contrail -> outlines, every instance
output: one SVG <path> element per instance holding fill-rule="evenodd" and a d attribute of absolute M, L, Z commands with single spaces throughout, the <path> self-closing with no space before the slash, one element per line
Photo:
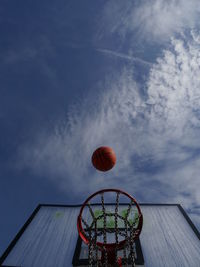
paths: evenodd
<path fill-rule="evenodd" d="M 77 43 L 71 42 L 66 42 L 66 46 L 76 49 L 81 49 L 79 48 L 86 49 L 93 49 L 98 52 L 109 55 L 116 57 L 117 57 L 128 60 L 133 62 L 137 62 L 144 65 L 151 66 L 152 66 L 152 63 L 149 62 L 144 60 L 137 57 L 133 57 L 126 54 L 120 53 L 112 50 L 99 48 L 97 47 L 90 47 L 90 46 Z"/>
<path fill-rule="evenodd" d="M 129 61 L 133 61 L 143 64 L 150 66 L 152 66 L 152 63 L 149 62 L 139 58 L 130 56 L 125 54 L 116 52 L 111 50 L 105 49 L 96 48 L 95 50 L 102 53 L 117 57 L 129 60 Z"/>

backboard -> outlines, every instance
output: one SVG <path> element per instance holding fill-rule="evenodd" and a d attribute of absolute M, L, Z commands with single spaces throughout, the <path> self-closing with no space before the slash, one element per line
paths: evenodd
<path fill-rule="evenodd" d="M 46 267 L 83 266 L 87 266 L 87 246 L 84 245 L 78 235 L 77 228 L 77 218 L 81 205 L 44 205 L 40 204 L 35 210 L 11 243 L 0 259 L 1 266 L 30 267 L 32 266 L 37 267 L 41 266 Z M 136 266 L 154 267 L 167 266 L 171 267 L 176 266 L 195 267 L 200 266 L 200 234 L 180 205 L 176 204 L 140 204 L 144 219 L 142 232 L 135 245 L 136 257 Z M 126 209 L 127 204 L 123 203 L 120 206 L 121 212 Z M 100 212 L 101 206 L 97 205 L 93 208 Z M 114 208 L 114 204 L 109 204 L 107 208 Z M 112 220 L 109 225 L 112 227 Z"/>

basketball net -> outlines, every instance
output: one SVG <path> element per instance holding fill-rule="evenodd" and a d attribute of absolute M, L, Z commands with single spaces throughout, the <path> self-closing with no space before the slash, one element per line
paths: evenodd
<path fill-rule="evenodd" d="M 128 219 L 132 208 L 136 206 L 138 208 L 139 206 L 135 200 L 130 195 L 126 194 L 131 200 L 128 205 L 125 216 L 120 215 L 119 210 L 119 198 L 120 194 L 126 193 L 120 190 L 112 189 L 108 189 L 102 190 L 92 195 L 93 196 L 96 194 L 100 194 L 101 198 L 101 204 L 102 212 L 98 216 L 94 214 L 93 207 L 90 202 L 86 200 L 82 207 L 80 214 L 78 218 L 78 227 L 79 233 L 83 240 L 88 246 L 88 258 L 90 267 L 94 266 L 103 267 L 128 265 L 135 266 L 135 258 L 136 258 L 134 246 L 135 247 L 134 242 L 141 232 L 143 219 L 141 211 L 139 210 L 138 217 L 136 221 L 130 222 Z M 116 199 L 115 210 L 112 212 L 107 210 L 104 201 L 104 193 L 110 191 L 116 193 Z M 89 224 L 82 216 L 82 212 L 85 207 L 88 208 L 92 218 L 92 223 Z M 106 223 L 108 218 L 114 218 L 114 228 L 108 228 Z M 112 235 L 114 242 L 109 244 L 107 241 L 107 235 Z M 123 222 L 124 227 L 119 229 L 118 221 Z M 98 222 L 103 219 L 103 225 L 100 227 L 98 227 Z M 119 257 L 118 255 L 121 250 L 123 257 L 123 261 L 121 256 Z"/>

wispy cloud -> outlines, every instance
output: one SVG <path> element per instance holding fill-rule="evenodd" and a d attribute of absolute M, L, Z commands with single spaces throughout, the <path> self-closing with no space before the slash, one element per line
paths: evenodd
<path fill-rule="evenodd" d="M 194 128 L 199 130 L 200 124 L 200 95 L 199 91 L 200 81 L 199 75 L 200 57 L 199 50 L 200 46 L 196 39 L 191 39 L 188 43 L 183 40 L 172 39 L 173 50 L 165 50 L 163 53 L 163 57 L 157 59 L 157 62 L 151 70 L 148 85 L 148 95 L 149 97 L 147 103 L 151 105 L 152 109 L 151 121 L 151 125 L 155 124 L 155 128 L 159 131 L 164 131 L 174 137 L 179 138 L 183 135 L 187 133 L 194 132 Z"/>
<path fill-rule="evenodd" d="M 42 174 L 56 180 L 57 184 L 65 191 L 70 183 L 70 191 L 74 192 L 79 190 L 82 191 L 87 189 L 92 191 L 98 187 L 98 180 L 104 188 L 104 180 L 110 178 L 107 182 L 112 184 L 114 180 L 112 176 L 118 176 L 118 173 L 126 173 L 126 166 L 130 165 L 129 144 L 127 138 L 131 141 L 132 137 L 128 132 L 127 127 L 132 127 L 132 121 L 140 120 L 139 113 L 143 114 L 144 104 L 140 97 L 138 87 L 132 78 L 130 73 L 124 71 L 119 78 L 116 76 L 99 86 L 98 90 L 104 89 L 110 89 L 104 94 L 100 94 L 99 97 L 87 96 L 80 106 L 78 105 L 73 106 L 69 112 L 65 125 L 57 126 L 54 132 L 42 134 L 36 138 L 36 143 L 25 146 L 22 152 L 24 161 L 21 163 L 30 167 L 39 174 Z M 118 163 L 116 168 L 113 172 L 106 174 L 102 174 L 100 180 L 97 179 L 99 175 L 92 169 L 90 161 L 91 155 L 95 147 L 106 144 L 114 147 L 118 157 Z M 119 152 L 124 150 L 123 155 Z"/>
<path fill-rule="evenodd" d="M 98 35 L 102 38 L 111 34 L 118 34 L 122 40 L 131 34 L 137 40 L 145 40 L 156 42 L 160 42 L 165 40 L 169 40 L 171 36 L 186 29 L 194 27 L 199 24 L 200 4 L 199 0 L 193 0 L 189 1 L 181 0 L 176 1 L 174 0 L 167 1 L 163 0 L 154 0 L 146 1 L 148 0 L 138 1 L 119 1 L 111 0 L 106 3 L 102 12 L 101 19 L 99 25 L 99 30 Z M 138 34 L 138 38 L 136 38 L 136 33 Z"/>
<path fill-rule="evenodd" d="M 131 69 L 124 69 L 120 75 L 114 74 L 107 77 L 106 81 L 96 87 L 95 95 L 89 95 L 80 103 L 71 107 L 67 119 L 50 133 L 46 132 L 35 138 L 35 142 L 25 145 L 20 153 L 21 164 L 31 169 L 38 174 L 48 177 L 54 181 L 60 189 L 72 194 L 87 192 L 91 192 L 103 187 L 120 187 L 134 194 L 140 201 L 171 202 L 180 202 L 187 208 L 194 208 L 200 201 L 199 189 L 200 185 L 199 169 L 200 159 L 200 147 L 199 143 L 200 125 L 200 82 L 199 73 L 200 69 L 199 34 L 193 31 L 189 39 L 172 39 L 170 49 L 164 50 L 162 55 L 152 66 L 147 83 L 142 88 L 147 91 L 145 95 L 141 94 L 140 89 L 142 85 L 135 83 L 134 74 Z M 109 145 L 115 149 L 117 156 L 117 165 L 111 172 L 99 174 L 91 167 L 90 158 L 93 150 L 100 145 Z"/>

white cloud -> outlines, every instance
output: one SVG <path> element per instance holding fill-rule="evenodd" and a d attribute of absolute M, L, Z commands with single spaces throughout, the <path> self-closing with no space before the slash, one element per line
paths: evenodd
<path fill-rule="evenodd" d="M 159 182 L 164 181 L 168 187 L 164 188 L 160 187 L 161 192 L 169 190 L 165 196 L 165 201 L 181 203 L 185 208 L 189 209 L 200 203 L 199 191 L 200 185 L 199 165 L 200 163 L 200 147 L 199 143 L 200 125 L 200 79 L 199 75 L 200 71 L 200 46 L 198 33 L 192 32 L 192 38 L 180 40 L 172 38 L 172 46 L 170 50 L 164 50 L 162 58 L 157 58 L 157 62 L 151 70 L 147 86 L 148 99 L 146 103 L 150 106 L 150 112 L 148 116 L 149 128 L 149 133 L 152 137 L 149 143 L 154 159 L 158 161 L 165 160 L 165 167 L 163 172 L 159 172 L 154 178 Z M 200 222 L 193 216 L 197 225 Z"/>
<path fill-rule="evenodd" d="M 148 41 L 154 41 L 158 42 L 171 39 L 170 37 L 186 28 L 194 28 L 199 22 L 200 6 L 200 2 L 196 0 L 187 1 L 183 0 L 172 0 L 168 1 L 162 0 L 158 0 L 128 1 L 122 1 L 110 0 L 105 4 L 99 25 L 100 25 L 99 36 L 101 37 L 116 33 L 123 39 L 130 34 L 135 36 L 133 42 L 137 41 L 138 39 L 148 39 Z M 138 38 L 133 34 L 138 32 Z"/>
<path fill-rule="evenodd" d="M 199 49 L 200 47 L 194 39 L 185 44 L 183 40 L 172 39 L 173 50 L 165 50 L 163 54 L 163 58 L 159 58 L 153 68 L 151 69 L 150 76 L 148 83 L 148 94 L 149 98 L 147 103 L 151 105 L 152 109 L 150 120 L 151 127 L 158 131 L 168 133 L 171 138 L 182 138 L 195 132 L 194 128 L 199 130 L 200 124 L 200 93 L 199 89 L 200 85 L 200 78 L 199 74 L 200 68 L 200 54 Z"/>
<path fill-rule="evenodd" d="M 87 194 L 101 188 L 108 187 L 120 187 L 138 197 L 140 201 L 148 202 L 178 202 L 188 209 L 200 203 L 199 193 L 200 183 L 199 171 L 200 159 L 199 131 L 200 121 L 200 80 L 199 76 L 200 68 L 200 61 L 198 35 L 196 32 L 195 38 L 185 39 L 172 39 L 171 49 L 163 51 L 163 56 L 158 59 L 151 69 L 146 87 L 146 95 L 142 95 L 140 91 L 140 85 L 135 82 L 132 70 L 124 69 L 120 75 L 108 75 L 106 82 L 97 86 L 93 96 L 88 96 L 82 103 L 72 107 L 65 122 L 62 127 L 57 127 L 54 133 L 46 133 L 38 137 L 33 144 L 27 145 L 22 150 L 23 161 L 22 165 L 30 168 L 38 174 L 51 178 L 61 189 L 72 194 L 87 192 Z M 117 165 L 111 172 L 98 174 L 91 166 L 90 158 L 94 149 L 101 145 L 109 145 L 115 149 L 117 156 Z"/>
<path fill-rule="evenodd" d="M 35 143 L 31 145 L 27 145 L 21 152 L 23 155 L 23 164 L 33 169 L 38 174 L 42 174 L 56 181 L 59 186 L 66 191 L 69 184 L 72 191 L 94 190 L 94 188 L 98 188 L 98 177 L 101 177 L 99 182 L 103 187 L 108 186 L 110 180 L 112 185 L 115 180 L 114 176 L 118 177 L 120 173 L 127 173 L 126 168 L 130 163 L 130 148 L 133 152 L 135 144 L 133 141 L 134 136 L 139 129 L 132 126 L 133 120 L 137 125 L 140 120 L 140 115 L 144 113 L 144 104 L 139 94 L 138 88 L 132 77 L 132 74 L 124 70 L 120 78 L 115 75 L 103 84 L 97 89 L 101 90 L 101 86 L 103 90 L 107 89 L 105 93 L 96 97 L 90 96 L 82 102 L 81 106 L 73 106 L 69 112 L 67 120 L 63 127 L 58 126 L 52 134 L 48 133 L 38 136 Z M 94 149 L 101 145 L 108 145 L 115 148 L 117 156 L 118 163 L 116 167 L 112 172 L 108 173 L 97 174 L 91 166 L 90 158 Z M 128 128 L 133 128 L 130 132 Z M 141 124 L 141 128 L 145 127 Z"/>

